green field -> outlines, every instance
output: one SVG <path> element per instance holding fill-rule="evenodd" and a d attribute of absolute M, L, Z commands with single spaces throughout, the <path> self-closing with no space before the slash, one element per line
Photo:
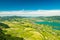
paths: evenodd
<path fill-rule="evenodd" d="M 27 17 L 13 16 L 7 16 L 5 17 L 0 17 L 0 40 L 60 40 L 60 18 L 59 20 L 60 16 L 44 17 Z M 35 23 L 37 22 L 43 22 L 43 23 L 39 24 L 41 23 Z M 49 22 L 49 24 L 47 23 L 48 24 L 44 23 L 44 22 Z M 49 25 L 51 23 L 53 25 Z M 59 25 L 59 26 L 58 27 L 58 25 Z"/>

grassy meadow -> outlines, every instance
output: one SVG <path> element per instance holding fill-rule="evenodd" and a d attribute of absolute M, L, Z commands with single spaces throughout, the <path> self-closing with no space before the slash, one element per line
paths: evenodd
<path fill-rule="evenodd" d="M 4 17 L 0 17 L 0 40 L 60 40 L 60 16 L 52 16 L 52 17 L 20 17 L 20 16 L 4 16 Z M 43 23 L 38 23 L 38 22 L 43 22 Z M 49 24 L 47 22 L 49 22 Z M 51 25 L 50 25 L 51 24 Z"/>

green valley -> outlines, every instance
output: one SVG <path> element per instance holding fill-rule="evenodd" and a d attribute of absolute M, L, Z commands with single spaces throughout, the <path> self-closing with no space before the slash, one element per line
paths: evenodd
<path fill-rule="evenodd" d="M 52 16 L 52 17 L 20 17 L 20 16 L 4 16 L 4 17 L 0 17 L 0 40 L 60 40 L 60 19 L 59 18 L 60 18 L 60 16 Z M 39 24 L 38 22 L 40 22 Z M 41 22 L 43 22 L 42 24 Z M 52 25 L 50 25 L 51 23 Z M 47 23 L 48 22 L 48 23 Z M 53 25 L 53 26 L 52 26 Z M 59 26 L 58 26 L 59 25 Z"/>

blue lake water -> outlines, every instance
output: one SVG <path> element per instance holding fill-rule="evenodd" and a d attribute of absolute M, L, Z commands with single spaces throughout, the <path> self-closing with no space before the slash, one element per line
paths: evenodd
<path fill-rule="evenodd" d="M 60 23 L 54 22 L 35 22 L 38 24 L 43 24 L 51 26 L 55 27 L 53 28 L 59 30 L 60 30 Z"/>

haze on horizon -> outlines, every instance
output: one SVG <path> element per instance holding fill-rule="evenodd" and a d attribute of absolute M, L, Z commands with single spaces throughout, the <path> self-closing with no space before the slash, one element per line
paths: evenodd
<path fill-rule="evenodd" d="M 9 16 L 13 15 L 14 17 L 14 15 L 19 16 L 60 16 L 60 4 L 59 0 L 0 0 L 0 16 Z"/>

